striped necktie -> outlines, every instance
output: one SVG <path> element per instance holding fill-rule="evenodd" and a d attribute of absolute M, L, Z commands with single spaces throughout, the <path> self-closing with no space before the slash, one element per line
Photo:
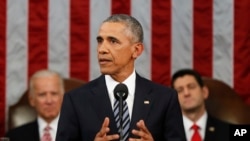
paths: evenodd
<path fill-rule="evenodd" d="M 119 133 L 120 133 L 122 129 L 122 131 L 120 139 L 120 141 L 126 141 L 128 140 L 129 132 L 130 120 L 128 107 L 126 101 L 123 101 L 122 122 L 123 123 L 121 127 L 120 124 L 120 120 L 121 122 L 119 115 L 119 101 L 117 100 L 115 100 L 114 107 L 114 115 L 117 126 L 118 130 L 119 128 Z"/>

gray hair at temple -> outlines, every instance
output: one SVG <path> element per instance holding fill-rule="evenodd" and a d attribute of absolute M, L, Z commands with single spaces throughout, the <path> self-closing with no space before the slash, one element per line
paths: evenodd
<path fill-rule="evenodd" d="M 29 93 L 32 94 L 33 94 L 34 90 L 34 86 L 33 82 L 35 78 L 44 77 L 52 76 L 56 76 L 59 80 L 60 85 L 61 89 L 61 92 L 64 93 L 64 82 L 62 77 L 58 72 L 50 70 L 44 69 L 42 70 L 40 70 L 36 72 L 31 76 L 29 84 Z"/>
<path fill-rule="evenodd" d="M 143 40 L 143 30 L 142 26 L 139 21 L 135 18 L 131 16 L 124 14 L 116 14 L 112 15 L 105 20 L 104 19 L 103 23 L 108 22 L 117 22 L 124 23 L 127 28 L 129 32 L 129 34 L 132 34 L 133 42 L 141 42 L 142 44 Z"/>

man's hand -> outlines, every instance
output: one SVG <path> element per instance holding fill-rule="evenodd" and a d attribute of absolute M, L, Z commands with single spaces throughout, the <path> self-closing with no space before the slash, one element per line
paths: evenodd
<path fill-rule="evenodd" d="M 136 136 L 140 137 L 139 139 L 133 138 L 129 138 L 129 141 L 154 141 L 154 140 L 150 132 L 147 128 L 143 120 L 139 120 L 141 121 L 137 122 L 137 124 L 136 124 L 139 129 L 139 130 L 132 129 L 134 130 L 132 130 L 132 134 L 136 135 Z"/>
<path fill-rule="evenodd" d="M 109 124 L 109 119 L 107 116 L 104 120 L 104 121 L 100 130 L 96 135 L 94 141 L 109 141 L 117 139 L 119 139 L 119 135 L 117 134 L 111 135 L 107 135 L 107 134 L 110 130 L 109 126 L 108 128 Z"/>

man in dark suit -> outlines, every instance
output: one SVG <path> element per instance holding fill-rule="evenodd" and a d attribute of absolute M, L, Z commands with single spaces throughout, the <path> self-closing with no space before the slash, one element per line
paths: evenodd
<path fill-rule="evenodd" d="M 58 120 L 64 93 L 64 87 L 63 80 L 60 75 L 56 72 L 49 70 L 41 70 L 33 74 L 30 80 L 29 91 L 29 100 L 30 104 L 34 107 L 37 112 L 37 119 L 34 121 L 15 128 L 7 132 L 6 136 L 10 138 L 10 141 L 55 141 L 55 136 L 56 136 Z"/>
<path fill-rule="evenodd" d="M 193 124 L 199 126 L 198 133 L 198 137 L 203 141 L 229 141 L 230 129 L 229 131 L 230 124 L 212 117 L 206 110 L 205 103 L 205 99 L 208 99 L 209 93 L 207 86 L 205 86 L 201 77 L 199 73 L 194 70 L 190 69 L 182 69 L 174 73 L 171 84 L 173 88 L 177 89 L 180 104 L 182 109 L 184 125 L 186 136 L 188 141 L 192 141 L 192 137 L 193 138 L 197 137 L 194 129 L 192 129 Z"/>
<path fill-rule="evenodd" d="M 97 38 L 97 48 L 99 65 L 102 75 L 98 78 L 66 94 L 65 95 L 59 120 L 57 136 L 55 141 L 105 141 L 118 140 L 122 136 L 118 130 L 119 123 L 116 123 L 113 111 L 115 101 L 114 90 L 118 84 L 124 84 L 128 89 L 128 95 L 124 102 L 127 103 L 129 113 L 129 120 L 127 120 L 130 126 L 128 131 L 129 135 L 120 140 L 124 141 L 130 139 L 128 140 L 161 141 L 184 141 L 185 137 L 180 106 L 178 101 L 178 97 L 176 91 L 170 88 L 160 85 L 141 77 L 135 70 L 134 65 L 136 58 L 140 56 L 143 51 L 143 32 L 141 24 L 134 18 L 130 16 L 122 14 L 118 14 L 108 17 L 101 25 Z M 127 130 L 129 128 L 123 128 L 123 130 Z"/>

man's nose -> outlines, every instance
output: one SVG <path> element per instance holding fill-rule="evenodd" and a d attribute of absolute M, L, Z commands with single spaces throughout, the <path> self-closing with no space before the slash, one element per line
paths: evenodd
<path fill-rule="evenodd" d="M 46 97 L 46 101 L 47 103 L 51 103 L 53 100 L 53 98 L 49 93 Z"/>
<path fill-rule="evenodd" d="M 185 96 L 189 95 L 190 93 L 189 89 L 188 88 L 184 88 L 184 90 L 183 91 Z"/>
<path fill-rule="evenodd" d="M 103 54 L 107 53 L 108 52 L 107 45 L 105 41 L 104 41 L 98 45 L 98 53 Z"/>

